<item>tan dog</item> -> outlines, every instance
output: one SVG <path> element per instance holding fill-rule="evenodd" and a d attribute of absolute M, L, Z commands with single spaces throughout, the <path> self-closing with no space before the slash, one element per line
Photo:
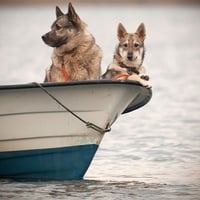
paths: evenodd
<path fill-rule="evenodd" d="M 148 82 L 149 78 L 149 76 L 145 75 L 144 72 L 144 67 L 142 67 L 142 65 L 144 58 L 145 52 L 144 41 L 146 36 L 146 32 L 144 24 L 142 22 L 140 25 L 137 29 L 135 33 L 127 33 L 126 29 L 124 27 L 121 23 L 119 23 L 117 32 L 119 43 L 115 50 L 113 61 L 108 67 L 107 70 L 102 76 L 103 79 L 124 80 L 131 80 L 139 82 L 141 84 L 146 87 L 151 87 Z"/>
<path fill-rule="evenodd" d="M 59 7 L 56 7 L 56 14 L 57 18 L 54 22 L 51 27 L 51 31 L 42 36 L 43 41 L 48 45 L 54 48 L 52 58 L 52 64 L 50 68 L 46 70 L 45 82 L 58 82 L 71 81 L 88 80 L 92 80 L 99 79 L 101 72 L 100 65 L 102 57 L 102 52 L 99 46 L 95 42 L 94 38 L 86 29 L 86 25 L 79 17 L 75 11 L 71 3 L 69 3 L 68 8 L 68 13 L 64 14 Z"/>

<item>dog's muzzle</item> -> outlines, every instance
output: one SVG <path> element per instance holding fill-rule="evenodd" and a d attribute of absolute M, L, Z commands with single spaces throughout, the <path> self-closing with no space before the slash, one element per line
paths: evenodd
<path fill-rule="evenodd" d="M 48 44 L 48 35 L 46 34 L 41 37 L 43 41 L 47 44 Z"/>
<path fill-rule="evenodd" d="M 128 53 L 127 55 L 127 59 L 130 61 L 134 60 L 133 59 L 133 54 L 132 53 Z"/>
<path fill-rule="evenodd" d="M 47 33 L 42 36 L 42 40 L 48 45 L 52 47 L 59 47 L 67 42 L 67 37 L 61 37 L 55 36 L 57 35 L 53 32 L 49 32 Z"/>

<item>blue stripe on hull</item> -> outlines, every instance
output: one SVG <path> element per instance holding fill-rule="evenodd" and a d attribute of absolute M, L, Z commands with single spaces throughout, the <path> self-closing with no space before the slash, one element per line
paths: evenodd
<path fill-rule="evenodd" d="M 85 145 L 69 147 L 55 148 L 48 149 L 30 150 L 20 151 L 4 152 L 0 152 L 0 178 L 24 179 L 27 180 L 77 180 L 82 179 L 90 164 L 96 152 L 98 145 L 92 144 L 90 145 Z"/>

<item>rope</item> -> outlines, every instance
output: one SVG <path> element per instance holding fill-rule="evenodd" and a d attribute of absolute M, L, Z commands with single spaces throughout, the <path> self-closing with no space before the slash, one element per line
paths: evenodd
<path fill-rule="evenodd" d="M 39 83 L 35 82 L 33 82 L 33 84 L 38 86 L 40 88 L 50 97 L 55 101 L 61 106 L 68 112 L 72 114 L 75 117 L 86 125 L 86 127 L 91 128 L 96 131 L 102 134 L 103 133 L 107 132 L 111 130 L 110 128 L 102 129 L 102 128 L 98 126 L 93 123 L 89 122 L 86 121 L 76 114 L 71 110 L 68 108 L 63 104 L 54 96 L 48 91 Z"/>

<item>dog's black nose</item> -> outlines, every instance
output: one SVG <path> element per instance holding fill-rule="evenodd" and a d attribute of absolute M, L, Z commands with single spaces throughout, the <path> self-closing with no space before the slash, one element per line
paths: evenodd
<path fill-rule="evenodd" d="M 131 61 L 132 61 L 133 57 L 133 54 L 132 53 L 128 53 L 127 55 L 127 59 Z"/>
<path fill-rule="evenodd" d="M 45 39 L 45 35 L 42 36 L 43 42 Z"/>

